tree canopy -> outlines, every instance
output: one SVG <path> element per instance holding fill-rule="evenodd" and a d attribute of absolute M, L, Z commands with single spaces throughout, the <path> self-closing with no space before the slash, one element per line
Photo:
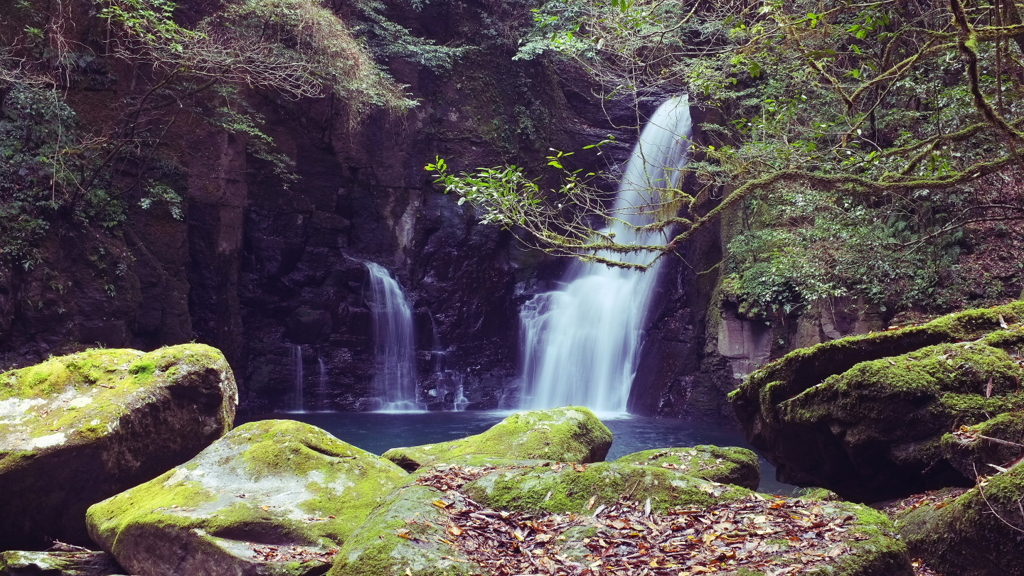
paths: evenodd
<path fill-rule="evenodd" d="M 829 296 L 857 295 L 882 304 L 905 305 L 927 297 L 956 257 L 962 227 L 974 222 L 1013 221 L 1024 218 L 1024 203 L 1015 179 L 1020 171 L 1024 116 L 1024 30 L 1017 5 L 1009 0 L 894 1 L 708 0 L 681 4 L 662 0 L 552 0 L 535 9 L 535 26 L 522 42 L 519 58 L 553 57 L 589 71 L 611 97 L 625 93 L 688 92 L 698 106 L 717 110 L 724 122 L 703 125 L 704 139 L 693 146 L 694 160 L 684 170 L 689 189 L 672 191 L 666 199 L 678 211 L 669 218 L 654 218 L 648 226 L 665 231 L 657 257 L 673 252 L 703 225 L 740 206 L 746 219 L 730 246 L 730 287 L 756 309 L 786 309 Z M 597 233 L 578 208 L 605 218 L 616 217 L 576 173 L 559 189 L 546 193 L 514 166 L 512 172 L 495 169 L 466 175 L 440 174 L 440 182 L 483 210 L 486 220 L 527 231 L 528 239 L 549 252 L 603 260 L 602 253 L 633 250 Z M 529 210 L 509 199 L 527 197 Z"/>

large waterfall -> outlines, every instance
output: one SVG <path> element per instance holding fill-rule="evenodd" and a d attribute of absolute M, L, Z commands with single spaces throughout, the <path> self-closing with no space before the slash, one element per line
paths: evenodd
<path fill-rule="evenodd" d="M 417 403 L 415 352 L 412 313 L 401 287 L 385 268 L 375 263 L 366 262 L 370 278 L 370 292 L 367 302 L 372 312 L 375 343 L 375 374 L 373 380 L 373 409 L 380 411 L 418 411 L 423 408 Z"/>
<path fill-rule="evenodd" d="M 586 406 L 596 411 L 616 413 L 625 412 L 630 389 L 637 367 L 645 319 L 658 275 L 658 263 L 643 272 L 578 261 L 569 266 L 562 289 L 538 295 L 525 303 L 520 313 L 524 384 L 521 407 L 533 409 L 573 405 Z M 618 217 L 634 226 L 650 223 L 651 217 L 643 213 L 642 207 L 659 200 L 658 189 L 676 188 L 680 171 L 688 159 L 691 122 L 687 96 L 671 98 L 660 106 L 644 127 L 620 182 L 615 208 Z M 606 232 L 614 233 L 616 242 L 627 244 L 653 244 L 660 240 L 649 233 L 641 233 L 621 222 L 612 221 Z M 638 263 L 649 261 L 654 254 L 638 252 L 616 256 L 620 261 Z"/>

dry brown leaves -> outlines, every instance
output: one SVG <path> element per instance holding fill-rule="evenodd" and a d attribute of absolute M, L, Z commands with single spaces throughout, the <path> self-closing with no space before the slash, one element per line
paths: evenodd
<path fill-rule="evenodd" d="M 255 558 L 262 562 L 272 562 L 276 563 L 289 562 L 304 562 L 315 561 L 330 564 L 339 550 L 334 549 L 328 550 L 310 547 L 281 545 L 277 546 L 271 545 L 258 545 L 254 544 L 250 546 Z"/>
<path fill-rule="evenodd" d="M 642 505 L 626 502 L 598 508 L 594 515 L 507 512 L 487 509 L 457 492 L 464 483 L 492 470 L 453 467 L 423 476 L 417 481 L 448 493 L 451 497 L 434 503 L 448 514 L 447 541 L 493 576 L 551 575 L 580 576 L 607 574 L 691 576 L 749 568 L 774 576 L 796 574 L 851 551 L 849 543 L 868 538 L 853 529 L 853 516 L 830 514 L 826 503 L 754 494 L 747 498 L 702 509 L 677 509 L 664 514 L 651 513 Z M 588 537 L 565 537 L 566 531 L 579 527 L 590 528 Z"/>

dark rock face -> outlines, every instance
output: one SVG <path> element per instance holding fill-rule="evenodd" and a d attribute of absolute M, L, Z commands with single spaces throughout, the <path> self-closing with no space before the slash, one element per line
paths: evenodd
<path fill-rule="evenodd" d="M 451 70 L 434 71 L 396 58 L 390 63 L 392 73 L 421 104 L 399 118 L 377 112 L 353 129 L 333 98 L 284 104 L 253 93 L 249 101 L 266 119 L 277 150 L 293 159 L 298 180 L 285 189 L 266 164 L 246 152 L 246 141 L 192 119 L 187 130 L 172 134 L 187 152 L 180 220 L 165 207 L 130 207 L 130 222 L 117 232 L 54 233 L 44 250 L 44 262 L 30 270 L 0 270 L 0 347 L 8 366 L 36 363 L 51 353 L 73 352 L 96 344 L 144 349 L 196 340 L 222 349 L 239 379 L 243 411 L 267 411 L 297 406 L 295 352 L 301 348 L 305 408 L 355 411 L 367 408 L 373 369 L 373 340 L 364 261 L 373 261 L 390 270 L 405 290 L 414 313 L 420 400 L 432 409 L 452 409 L 461 389 L 471 409 L 514 406 L 519 304 L 534 292 L 548 287 L 565 263 L 521 248 L 509 232 L 477 224 L 473 210 L 435 189 L 423 167 L 440 155 L 456 170 L 509 163 L 542 167 L 551 149 L 577 151 L 566 168 L 596 171 L 624 163 L 635 134 L 626 128 L 654 109 L 665 95 L 646 95 L 638 103 L 625 99 L 601 100 L 582 73 L 543 61 L 512 61 L 517 42 L 507 32 L 531 18 L 527 4 L 462 1 L 424 4 L 421 11 L 393 5 L 388 16 L 411 31 L 445 44 L 473 45 Z M 717 228 L 710 227 L 684 256 L 688 263 L 666 271 L 630 409 L 643 414 L 720 416 L 722 390 L 732 386 L 720 374 L 703 332 L 708 299 L 717 276 L 695 273 L 709 268 L 720 256 Z M 617 140 L 601 153 L 581 149 L 611 135 Z M 184 17 L 197 17 L 203 6 L 189 3 Z"/>

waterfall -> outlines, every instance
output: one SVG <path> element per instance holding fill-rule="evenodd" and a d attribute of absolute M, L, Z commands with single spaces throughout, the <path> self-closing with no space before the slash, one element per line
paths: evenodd
<path fill-rule="evenodd" d="M 318 357 L 319 375 L 318 402 L 318 409 L 321 411 L 326 411 L 327 407 L 327 376 L 326 365 L 322 358 Z"/>
<path fill-rule="evenodd" d="M 292 350 L 292 356 L 295 376 L 293 397 L 293 411 L 298 412 L 304 412 L 303 371 L 302 350 L 300 345 L 293 345 Z"/>
<path fill-rule="evenodd" d="M 380 411 L 418 411 L 422 409 L 417 401 L 415 355 L 412 313 L 401 287 L 384 267 L 368 261 L 366 266 L 370 274 L 370 297 L 367 302 L 372 312 L 375 343 L 375 364 L 376 372 L 373 379 L 374 409 Z"/>
<path fill-rule="evenodd" d="M 638 363 L 645 319 L 658 276 L 658 263 L 644 272 L 575 261 L 570 266 L 561 289 L 537 295 L 525 303 L 520 311 L 523 393 L 520 402 L 522 408 L 534 409 L 583 404 L 597 412 L 625 413 L 629 393 Z M 660 198 L 656 190 L 676 187 L 680 170 L 688 159 L 691 124 L 687 96 L 671 98 L 660 106 L 643 129 L 620 182 L 615 208 L 618 217 L 635 226 L 652 222 L 652 217 L 642 213 L 642 207 Z M 639 232 L 620 222 L 613 221 L 605 231 L 615 234 L 615 241 L 625 244 L 652 244 L 660 241 L 651 234 Z M 654 257 L 648 251 L 613 256 L 624 262 L 642 263 Z"/>

